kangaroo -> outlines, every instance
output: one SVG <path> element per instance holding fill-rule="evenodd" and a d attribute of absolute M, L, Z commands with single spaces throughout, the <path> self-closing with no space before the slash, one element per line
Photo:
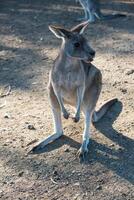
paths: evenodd
<path fill-rule="evenodd" d="M 124 17 L 127 15 L 121 14 L 117 14 L 103 15 L 101 11 L 101 9 L 100 0 L 76 0 L 76 2 L 80 1 L 79 2 L 84 10 L 85 16 L 84 18 L 80 18 L 79 20 L 89 20 L 90 22 L 94 22 L 97 20 L 95 19 L 102 20 L 106 20 L 113 19 L 119 17 Z"/>
<path fill-rule="evenodd" d="M 89 22 L 87 21 L 74 27 L 70 30 L 65 29 L 61 27 L 49 25 L 49 29 L 54 33 L 56 37 L 62 39 L 62 43 L 60 51 L 50 72 L 49 81 L 49 85 L 48 87 L 50 100 L 53 114 L 54 124 L 54 133 L 45 139 L 31 150 L 33 151 L 40 150 L 43 148 L 49 143 L 55 140 L 64 134 L 63 133 L 61 118 L 61 112 L 66 120 L 69 118 L 69 114 L 66 108 L 65 109 L 65 104 L 68 104 L 76 108 L 76 112 L 73 118 L 74 122 L 78 122 L 80 119 L 80 114 L 82 110 L 85 118 L 85 128 L 84 128 L 82 144 L 78 152 L 79 157 L 85 158 L 86 153 L 87 155 L 90 135 L 90 127 L 91 121 L 96 123 L 117 100 L 118 99 L 112 99 L 102 106 L 98 112 L 95 111 L 95 107 L 101 91 L 102 85 L 102 76 L 100 70 L 91 64 L 95 56 L 95 51 L 89 46 L 88 42 L 83 35 L 83 33 Z"/>

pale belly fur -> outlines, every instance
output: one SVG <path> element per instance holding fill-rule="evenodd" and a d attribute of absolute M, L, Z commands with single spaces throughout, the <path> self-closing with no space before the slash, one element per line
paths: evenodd
<path fill-rule="evenodd" d="M 64 101 L 64 102 L 73 106 L 76 106 L 77 96 L 77 92 L 78 86 L 79 88 L 82 84 L 83 81 L 84 83 L 84 76 L 82 81 L 82 75 L 81 78 L 79 78 L 75 75 L 71 74 L 73 73 L 68 73 L 64 79 L 62 77 L 61 92 L 62 98 Z"/>
<path fill-rule="evenodd" d="M 70 92 L 69 90 L 62 89 L 61 93 L 62 97 L 63 100 L 65 104 L 69 104 L 73 106 L 76 106 L 77 94 L 76 89 L 72 90 L 70 88 Z"/>
<path fill-rule="evenodd" d="M 57 81 L 56 85 L 57 84 L 60 89 L 61 87 L 61 95 L 64 102 L 65 103 L 69 104 L 73 106 L 76 106 L 77 100 L 77 89 L 85 83 L 85 76 L 83 70 L 83 68 L 79 68 L 78 70 L 74 70 L 73 72 L 73 70 L 69 68 L 69 69 L 66 70 L 64 74 L 59 72 Z"/>

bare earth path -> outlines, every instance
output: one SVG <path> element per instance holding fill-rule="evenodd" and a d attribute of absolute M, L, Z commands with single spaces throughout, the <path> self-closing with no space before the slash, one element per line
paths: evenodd
<path fill-rule="evenodd" d="M 88 161 L 81 165 L 76 157 L 76 152 L 80 146 L 83 127 L 83 117 L 79 124 L 75 124 L 70 120 L 63 120 L 65 136 L 49 146 L 40 154 L 32 155 L 26 155 L 35 143 L 48 135 L 53 131 L 51 111 L 47 94 L 48 73 L 58 52 L 60 42 L 48 31 L 48 24 L 61 24 L 70 27 L 77 24 L 76 19 L 83 14 L 80 6 L 75 4 L 75 1 L 68 0 L 64 1 L 60 0 L 18 0 L 0 0 L 0 96 L 6 93 L 10 84 L 11 90 L 9 95 L 4 97 L 0 97 L 0 199 L 5 200 L 81 200 L 134 200 L 134 95 L 134 2 L 129 0 L 115 0 L 105 5 L 105 0 L 103 3 L 104 12 L 122 12 L 128 15 L 126 18 L 113 20 L 89 25 L 86 35 L 94 48 L 97 52 L 94 64 L 102 70 L 103 78 L 103 89 L 98 106 L 107 100 L 113 97 L 117 97 L 120 101 L 114 105 L 103 119 L 92 128 L 92 136 Z"/>

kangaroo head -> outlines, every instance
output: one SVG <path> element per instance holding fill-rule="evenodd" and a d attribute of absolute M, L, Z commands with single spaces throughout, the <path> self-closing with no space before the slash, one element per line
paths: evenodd
<path fill-rule="evenodd" d="M 89 62 L 93 61 L 94 55 L 95 57 L 95 52 L 90 46 L 88 42 L 83 35 L 83 33 L 88 24 L 88 21 L 86 21 L 74 27 L 70 30 L 65 29 L 61 27 L 53 26 L 49 26 L 49 28 L 56 36 L 57 37 L 62 39 L 63 40 L 62 45 L 63 49 L 67 56 L 81 60 L 86 61 L 84 62 Z"/>

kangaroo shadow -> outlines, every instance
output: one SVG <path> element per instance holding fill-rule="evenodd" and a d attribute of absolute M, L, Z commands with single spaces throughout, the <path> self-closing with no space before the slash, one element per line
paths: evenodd
<path fill-rule="evenodd" d="M 92 164 L 97 162 L 100 163 L 121 177 L 127 180 L 132 183 L 134 183 L 134 169 L 133 165 L 134 157 L 133 151 L 134 153 L 134 141 L 131 139 L 125 136 L 121 133 L 117 131 L 113 128 L 113 124 L 121 112 L 123 107 L 122 103 L 119 100 L 108 112 L 99 122 L 94 124 L 95 128 L 106 137 L 110 139 L 112 144 L 112 145 L 108 146 L 104 144 L 99 143 L 93 139 L 90 140 L 89 149 L 89 154 L 88 154 L 86 162 L 82 163 L 87 165 L 92 162 Z M 43 150 L 34 152 L 34 154 L 39 154 L 52 151 L 59 148 L 64 145 L 67 145 L 76 149 L 79 149 L 81 144 L 79 142 L 75 141 L 67 136 L 63 136 L 48 145 L 47 145 Z"/>
<path fill-rule="evenodd" d="M 112 108 L 99 122 L 94 124 L 95 128 L 99 130 L 99 132 L 109 139 L 110 139 L 112 144 L 109 147 L 105 145 L 100 144 L 93 140 L 91 142 L 90 154 L 90 160 L 92 157 L 93 161 L 101 163 L 109 169 L 115 172 L 116 174 L 134 184 L 134 140 L 131 139 L 127 137 L 113 128 L 113 124 L 121 112 L 123 107 L 122 103 L 119 100 Z"/>

